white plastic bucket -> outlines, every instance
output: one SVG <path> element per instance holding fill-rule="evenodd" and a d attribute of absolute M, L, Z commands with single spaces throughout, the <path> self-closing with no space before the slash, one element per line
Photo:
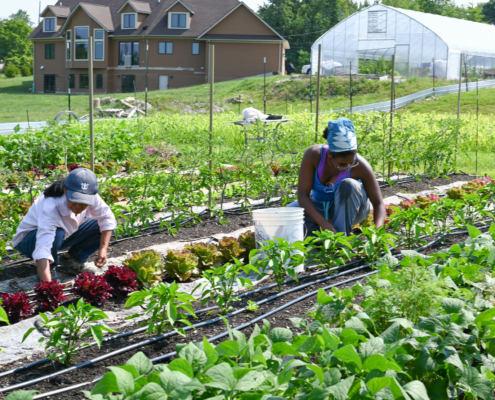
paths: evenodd
<path fill-rule="evenodd" d="M 253 216 L 256 245 L 259 248 L 258 242 L 265 242 L 268 240 L 273 240 L 274 237 L 286 239 L 291 243 L 304 240 L 304 209 L 300 207 L 286 207 L 282 208 L 273 208 L 257 210 L 253 210 Z M 301 264 L 294 269 L 296 273 L 304 272 L 304 264 Z M 297 253 L 302 254 L 298 250 Z"/>

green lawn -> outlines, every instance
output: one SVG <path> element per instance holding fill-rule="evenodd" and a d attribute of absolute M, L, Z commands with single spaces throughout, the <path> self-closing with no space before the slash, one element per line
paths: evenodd
<path fill-rule="evenodd" d="M 68 109 L 68 96 L 64 94 L 32 94 L 28 92 L 32 85 L 32 77 L 7 78 L 0 73 L 0 122 L 27 121 L 27 109 L 31 121 L 52 120 L 60 111 Z M 316 112 L 316 101 L 310 102 L 309 95 L 311 88 L 316 98 L 316 79 L 313 79 L 311 87 L 309 78 L 301 79 L 291 79 L 286 76 L 267 76 L 267 113 L 280 114 L 291 114 L 305 111 Z M 263 78 L 250 78 L 220 83 L 215 85 L 215 103 L 228 111 L 238 112 L 247 107 L 254 107 L 263 111 Z M 154 108 L 151 114 L 158 112 L 170 114 L 183 112 L 188 105 L 195 111 L 201 110 L 208 111 L 209 91 L 209 84 L 185 88 L 150 92 L 147 97 Z M 345 77 L 337 79 L 322 79 L 321 102 L 321 112 L 350 107 L 349 79 Z M 390 82 L 365 81 L 355 82 L 353 102 L 354 106 L 383 101 L 390 99 Z M 438 101 L 424 101 L 412 105 L 406 108 L 414 112 L 457 112 L 457 95 L 441 96 Z M 396 96 L 399 97 L 432 87 L 431 78 L 411 78 L 396 86 Z M 79 115 L 89 114 L 89 101 L 87 95 L 71 95 L 71 109 Z M 480 92 L 481 113 L 491 113 L 495 111 L 492 99 L 495 89 L 485 89 Z M 473 91 L 463 95 L 463 112 L 472 112 L 475 96 Z M 232 104 L 227 101 L 240 95 L 243 100 L 242 104 Z M 109 96 L 121 99 L 134 94 L 109 94 Z M 138 93 L 138 98 L 144 100 L 144 93 Z M 437 85 L 444 85 L 450 82 L 438 82 Z"/>

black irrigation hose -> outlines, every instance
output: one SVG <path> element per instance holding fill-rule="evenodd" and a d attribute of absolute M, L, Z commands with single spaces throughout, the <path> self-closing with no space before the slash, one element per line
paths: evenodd
<path fill-rule="evenodd" d="M 51 378 L 71 372 L 75 370 L 83 368 L 124 353 L 156 342 L 171 336 L 178 334 L 176 330 L 169 333 L 156 336 L 141 342 L 128 346 L 77 365 L 42 377 L 8 387 L 0 388 L 0 393 L 24 388 Z M 315 284 L 324 282 L 349 273 L 364 269 L 376 263 L 375 262 L 315 281 L 304 284 L 269 297 L 258 302 L 255 304 L 260 305 Z M 260 320 L 311 296 L 318 292 L 318 290 L 305 295 L 263 315 L 236 329 L 242 329 Z M 357 277 L 331 285 L 322 289 L 327 290 L 332 287 L 339 286 L 352 281 L 377 273 L 378 271 L 373 272 L 361 275 Z M 211 320 L 201 322 L 192 326 L 195 328 L 185 327 L 184 330 L 189 330 L 219 322 L 222 318 L 218 317 Z M 446 235 L 443 235 L 433 241 L 415 250 L 420 251 L 432 245 L 442 239 Z M 245 311 L 245 307 L 226 315 L 225 317 L 231 317 Z M 224 333 L 208 340 L 212 341 L 225 336 L 229 333 L 224 331 Z M 46 393 L 35 398 L 40 398 L 50 395 Z M 165 358 L 167 355 L 152 360 L 156 361 Z M 71 386 L 70 388 L 64 388 L 63 391 L 74 390 Z M 400 257 L 403 255 L 398 255 L 394 257 Z M 87 384 L 96 382 L 95 380 Z M 82 384 L 77 385 L 79 388 Z M 54 392 L 49 393 L 54 395 Z"/>

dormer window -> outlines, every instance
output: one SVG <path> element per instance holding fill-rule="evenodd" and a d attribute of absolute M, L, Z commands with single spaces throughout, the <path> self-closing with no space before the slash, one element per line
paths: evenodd
<path fill-rule="evenodd" d="M 173 12 L 169 13 L 169 29 L 189 29 L 189 13 L 180 13 Z"/>
<path fill-rule="evenodd" d="M 48 18 L 45 18 L 44 21 L 44 32 L 53 32 L 57 29 L 55 29 L 56 23 L 56 18 L 52 17 Z"/>
<path fill-rule="evenodd" d="M 125 29 L 136 29 L 137 15 L 137 13 L 125 13 L 127 14 L 122 14 L 122 28 Z"/>

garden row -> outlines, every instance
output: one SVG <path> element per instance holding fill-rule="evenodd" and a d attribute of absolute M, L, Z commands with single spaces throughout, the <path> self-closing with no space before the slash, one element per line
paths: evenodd
<path fill-rule="evenodd" d="M 273 327 L 266 318 L 261 328 L 256 324 L 250 335 L 242 333 L 243 325 L 231 329 L 227 322 L 227 332 L 199 341 L 176 344 L 176 351 L 151 360 L 142 353 L 137 353 L 124 365 L 111 368 L 105 376 L 91 380 L 96 384 L 90 392 L 84 392 L 86 398 L 99 399 L 131 398 L 136 399 L 164 398 L 185 399 L 353 399 L 411 399 L 415 400 L 460 398 L 492 400 L 495 380 L 495 363 L 493 341 L 495 309 L 492 304 L 495 257 L 495 225 L 490 228 L 491 235 L 482 235 L 478 229 L 469 226 L 469 239 L 440 252 L 426 256 L 410 250 L 403 250 L 401 263 L 388 253 L 377 261 L 378 272 L 364 286 L 359 284 L 349 289 L 326 291 L 319 289 L 314 307 L 291 319 L 293 328 Z M 10 397 L 32 399 L 36 391 L 24 391 Z M 144 298 L 136 291 L 129 299 L 137 304 Z M 191 312 L 189 304 L 193 299 L 184 299 L 184 310 Z M 60 328 L 60 320 L 52 320 L 50 325 Z M 158 364 L 170 358 L 175 358 L 167 364 Z M 84 307 L 82 300 L 77 307 Z"/>

